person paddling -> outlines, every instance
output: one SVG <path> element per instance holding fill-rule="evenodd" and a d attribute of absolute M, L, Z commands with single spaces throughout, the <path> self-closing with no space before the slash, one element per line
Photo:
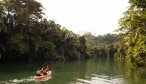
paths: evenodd
<path fill-rule="evenodd" d="M 48 66 L 45 67 L 40 69 L 39 67 L 36 73 L 38 74 L 35 76 L 34 75 L 34 80 L 37 80 L 48 79 L 52 76 L 52 72 L 53 71 L 49 70 Z"/>
<path fill-rule="evenodd" d="M 44 67 L 42 71 L 43 73 L 43 75 L 47 75 L 48 69 L 49 71 L 48 64 L 46 68 Z"/>
<path fill-rule="evenodd" d="M 41 73 L 42 71 L 39 67 L 36 73 L 36 76 L 42 76 Z"/>

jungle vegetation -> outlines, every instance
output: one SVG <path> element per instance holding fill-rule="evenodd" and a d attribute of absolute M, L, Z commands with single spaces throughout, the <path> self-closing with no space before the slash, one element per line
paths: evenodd
<path fill-rule="evenodd" d="M 119 22 L 120 26 L 121 27 L 117 30 L 124 35 L 123 42 L 126 46 L 127 47 L 125 51 L 126 58 L 129 62 L 139 66 L 145 66 L 146 64 L 146 1 L 144 0 L 129 0 L 129 3 L 130 5 L 127 11 L 125 11 L 123 16 L 120 20 Z"/>
<path fill-rule="evenodd" d="M 123 15 L 119 21 L 120 28 L 117 29 L 118 34 L 108 34 L 95 36 L 88 32 L 81 36 L 81 35 L 76 34 L 52 20 L 48 20 L 47 18 L 44 18 L 45 15 L 43 6 L 38 2 L 34 0 L 1 0 L 0 3 L 0 61 L 10 61 L 21 60 L 19 61 L 25 60 L 29 61 L 36 60 L 58 60 L 81 59 L 85 59 L 90 57 L 93 55 L 96 57 L 122 58 L 123 58 L 129 61 L 129 62 L 139 66 L 145 66 L 146 64 L 146 1 L 144 0 L 129 0 L 130 5 Z"/>
<path fill-rule="evenodd" d="M 87 50 L 86 41 L 84 36 L 78 36 L 80 35 L 74 33 L 66 28 L 57 23 L 56 22 L 43 17 L 45 15 L 43 11 L 44 11 L 44 9 L 40 3 L 34 0 L 1 0 L 0 3 L 0 61 L 25 61 L 46 60 L 56 60 L 81 59 L 85 59 L 89 57 Z"/>
<path fill-rule="evenodd" d="M 85 33 L 84 36 L 85 37 L 87 41 L 86 40 L 87 48 L 88 51 L 88 47 L 90 51 L 91 49 L 93 53 L 92 53 L 95 58 L 101 57 L 104 58 L 108 58 L 106 57 L 112 58 L 116 58 L 114 57 L 119 58 L 124 58 L 122 54 L 121 56 L 121 57 L 119 55 L 123 53 L 119 52 L 125 49 L 122 49 L 125 47 L 121 47 L 122 41 L 122 37 L 124 36 L 120 35 L 114 34 L 107 33 L 109 34 L 95 36 L 90 33 Z"/>

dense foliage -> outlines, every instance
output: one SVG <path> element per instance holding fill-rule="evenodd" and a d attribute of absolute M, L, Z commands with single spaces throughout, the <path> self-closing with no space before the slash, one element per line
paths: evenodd
<path fill-rule="evenodd" d="M 120 25 L 119 31 L 124 34 L 124 42 L 127 47 L 125 54 L 126 52 L 126 58 L 131 62 L 137 65 L 141 66 L 146 65 L 146 1 L 144 0 L 129 0 L 130 5 L 128 10 L 125 12 L 123 17 L 121 18 L 119 23 Z"/>
<path fill-rule="evenodd" d="M 86 41 L 84 37 L 85 36 L 80 36 L 76 34 L 71 31 L 67 30 L 67 28 L 61 26 L 53 21 L 48 21 L 47 19 L 43 18 L 44 13 L 43 12 L 43 8 L 41 4 L 34 0 L 1 0 L 0 3 L 0 60 L 3 61 L 27 60 L 31 61 L 32 60 L 56 60 L 77 59 L 83 59 L 88 57 L 87 53 L 86 52 Z"/>
<path fill-rule="evenodd" d="M 87 47 L 87 51 L 91 51 L 93 52 L 88 54 L 94 54 L 94 56 L 95 58 L 100 57 L 107 57 L 112 58 L 116 56 L 118 56 L 119 59 L 119 55 L 124 56 L 120 54 L 125 54 L 120 52 L 124 50 L 123 48 L 125 47 L 121 47 L 121 42 L 120 42 L 123 36 L 122 35 L 110 34 L 101 35 L 95 36 L 88 32 L 89 33 L 85 33 L 84 36 L 86 40 Z M 123 56 L 122 58 L 124 58 Z"/>

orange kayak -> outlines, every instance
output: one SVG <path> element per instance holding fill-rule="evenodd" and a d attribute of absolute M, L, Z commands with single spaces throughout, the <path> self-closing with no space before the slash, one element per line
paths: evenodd
<path fill-rule="evenodd" d="M 48 71 L 47 74 L 48 75 L 36 76 L 35 75 L 34 80 L 38 80 L 45 79 L 51 77 L 52 71 Z"/>

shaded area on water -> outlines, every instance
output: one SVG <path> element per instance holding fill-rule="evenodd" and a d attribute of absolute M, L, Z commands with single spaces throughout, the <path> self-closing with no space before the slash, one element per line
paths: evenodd
<path fill-rule="evenodd" d="M 53 72 L 52 78 L 49 80 L 43 81 L 39 81 L 39 84 L 81 84 L 144 84 L 142 83 L 146 82 L 146 70 L 143 68 L 138 68 L 130 66 L 123 60 L 115 60 L 109 59 L 111 60 L 105 59 L 97 59 L 95 60 L 91 59 L 89 60 L 83 61 L 79 61 L 61 62 L 47 62 L 49 63 L 49 67 Z M 44 65 L 44 63 L 24 63 L 18 64 L 13 63 L 9 64 L 0 64 L 0 83 L 9 83 L 20 84 L 18 83 L 25 84 L 38 84 L 38 82 L 37 82 L 32 79 L 38 66 Z"/>

